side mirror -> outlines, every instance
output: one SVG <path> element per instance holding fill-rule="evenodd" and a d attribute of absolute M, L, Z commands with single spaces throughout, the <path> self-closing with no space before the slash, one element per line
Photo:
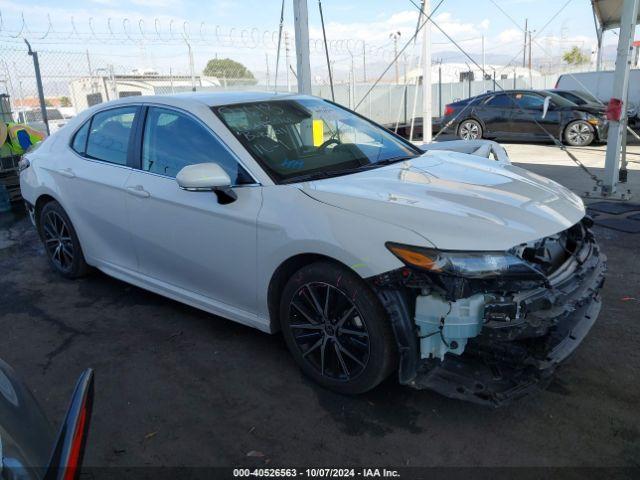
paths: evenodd
<path fill-rule="evenodd" d="M 227 173 L 216 163 L 202 163 L 198 164 L 189 165 L 180 170 L 176 176 L 176 180 L 181 189 L 192 191 L 210 191 L 218 188 L 231 187 L 231 180 Z"/>
<path fill-rule="evenodd" d="M 545 97 L 543 107 L 542 118 L 543 120 L 546 116 L 549 109 L 551 105 L 551 98 L 552 97 L 549 96 Z"/>
<path fill-rule="evenodd" d="M 181 189 L 189 191 L 213 191 L 217 195 L 219 202 L 223 204 L 230 203 L 238 198 L 231 188 L 231 180 L 228 174 L 216 163 L 210 163 L 205 163 L 189 165 L 180 170 L 176 177 L 176 181 Z"/>

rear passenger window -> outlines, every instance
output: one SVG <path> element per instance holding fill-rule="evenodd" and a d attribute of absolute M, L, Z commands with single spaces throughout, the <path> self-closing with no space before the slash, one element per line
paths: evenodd
<path fill-rule="evenodd" d="M 108 110 L 95 114 L 92 120 L 86 150 L 86 155 L 92 158 L 120 165 L 127 165 L 127 152 L 134 119 L 137 107 L 132 106 Z"/>
<path fill-rule="evenodd" d="M 514 102 L 512 98 L 505 94 L 500 94 L 495 96 L 485 104 L 492 107 L 514 107 Z"/>
<path fill-rule="evenodd" d="M 87 121 L 76 133 L 73 140 L 72 145 L 72 149 L 81 155 L 85 154 L 86 143 L 88 135 L 90 121 Z"/>

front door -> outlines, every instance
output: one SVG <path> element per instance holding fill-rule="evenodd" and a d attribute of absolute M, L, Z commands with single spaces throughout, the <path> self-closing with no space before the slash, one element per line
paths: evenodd
<path fill-rule="evenodd" d="M 536 93 L 528 93 L 524 92 L 514 94 L 515 106 L 512 117 L 512 126 L 513 130 L 516 134 L 524 139 L 529 139 L 536 138 L 550 140 L 550 135 L 557 138 L 560 120 L 558 111 L 554 109 L 551 103 L 544 118 L 542 117 L 545 97 Z"/>
<path fill-rule="evenodd" d="M 172 109 L 150 106 L 147 111 L 143 129 L 140 169 L 134 170 L 127 182 L 127 207 L 141 273 L 170 289 L 175 287 L 251 313 L 256 312 L 256 222 L 262 199 L 261 187 L 256 185 L 225 145 L 200 121 L 186 113 Z M 237 198 L 233 203 L 220 204 L 215 193 L 186 191 L 179 188 L 175 176 L 185 165 L 216 162 L 230 175 Z"/>

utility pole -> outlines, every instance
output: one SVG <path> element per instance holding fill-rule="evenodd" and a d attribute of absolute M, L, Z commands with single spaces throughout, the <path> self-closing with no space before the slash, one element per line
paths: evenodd
<path fill-rule="evenodd" d="M 525 68 L 526 64 L 527 47 L 528 23 L 528 19 L 525 19 L 524 36 L 523 56 L 522 67 Z"/>
<path fill-rule="evenodd" d="M 366 44 L 363 40 L 362 48 L 363 62 L 363 83 L 366 83 L 367 81 L 366 62 Z"/>
<path fill-rule="evenodd" d="M 298 93 L 310 95 L 312 93 L 311 82 L 310 55 L 309 44 L 308 11 L 307 0 L 294 0 L 294 19 L 296 48 Z"/>
<path fill-rule="evenodd" d="M 284 36 L 285 38 L 285 51 L 286 73 L 286 87 L 288 92 L 292 91 L 291 90 L 290 79 L 290 49 L 288 32 L 285 30 Z"/>
<path fill-rule="evenodd" d="M 270 84 L 270 80 L 269 63 L 268 53 L 265 52 L 266 70 L 266 82 L 267 88 L 268 88 Z"/>
<path fill-rule="evenodd" d="M 431 80 L 431 22 L 430 19 L 423 28 L 423 41 L 422 50 L 423 70 L 422 74 L 423 94 L 423 143 L 430 143 L 432 140 L 432 104 L 431 100 L 432 95 Z M 431 16 L 430 0 L 423 0 L 422 7 L 422 18 L 427 19 Z"/>
<path fill-rule="evenodd" d="M 533 89 L 532 82 L 532 31 L 528 31 L 529 39 L 529 47 L 528 45 L 529 53 L 528 66 L 530 83 L 529 87 Z"/>
<path fill-rule="evenodd" d="M 398 41 L 401 35 L 401 34 L 401 31 L 393 32 L 388 36 L 393 40 L 394 44 L 394 57 L 395 59 L 398 55 Z M 395 83 L 398 84 L 399 82 L 399 69 L 398 64 L 399 63 L 395 62 Z"/>

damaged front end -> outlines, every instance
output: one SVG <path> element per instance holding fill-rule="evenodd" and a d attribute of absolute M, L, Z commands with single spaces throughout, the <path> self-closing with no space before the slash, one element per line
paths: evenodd
<path fill-rule="evenodd" d="M 447 396 L 490 405 L 501 405 L 547 385 L 556 366 L 570 355 L 584 338 L 595 321 L 601 306 L 599 291 L 603 285 L 606 262 L 590 230 L 592 221 L 586 216 L 582 221 L 560 233 L 518 246 L 507 252 L 447 252 L 388 243 L 389 250 L 405 263 L 407 267 L 370 278 L 390 317 L 400 352 L 400 382 L 418 388 L 430 388 Z"/>

